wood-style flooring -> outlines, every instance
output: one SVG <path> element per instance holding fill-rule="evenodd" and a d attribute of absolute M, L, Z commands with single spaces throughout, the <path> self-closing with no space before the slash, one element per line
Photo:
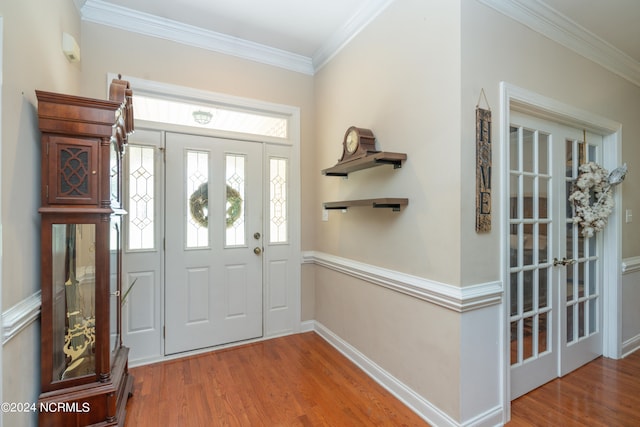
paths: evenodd
<path fill-rule="evenodd" d="M 206 427 L 229 426 L 265 427 L 284 426 L 328 426 L 332 427 L 363 426 L 427 426 L 423 420 L 315 333 L 303 333 L 222 350 L 172 361 L 143 366 L 131 369 L 134 379 L 133 395 L 128 401 L 125 427 Z"/>
<path fill-rule="evenodd" d="M 283 337 L 131 369 L 135 379 L 133 395 L 128 401 L 125 427 L 304 426 L 394 426 L 427 426 L 426 422 L 419 417 L 316 334 L 311 332 Z M 506 427 L 535 426 L 604 426 L 611 427 L 640 426 L 640 351 L 618 361 L 600 358 L 564 377 L 553 381 L 512 402 L 512 418 Z"/>
<path fill-rule="evenodd" d="M 606 359 L 601 357 L 561 378 L 548 383 L 513 401 L 511 408 L 511 420 L 506 427 L 556 426 L 621 427 L 640 427 L 640 350 L 632 354 L 621 360 Z"/>

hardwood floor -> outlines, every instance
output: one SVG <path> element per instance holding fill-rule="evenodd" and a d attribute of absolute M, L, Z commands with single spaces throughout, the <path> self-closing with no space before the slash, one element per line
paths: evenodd
<path fill-rule="evenodd" d="M 313 333 L 304 333 L 217 351 L 173 361 L 143 366 L 131 369 L 135 379 L 133 395 L 127 405 L 126 427 L 148 427 L 279 426 L 427 426 L 423 420 L 317 335 Z"/>
<path fill-rule="evenodd" d="M 620 360 L 599 358 L 564 377 L 552 381 L 513 401 L 511 408 L 512 419 L 506 427 L 553 426 L 570 426 L 609 427 L 640 426 L 640 350 Z"/>
<path fill-rule="evenodd" d="M 134 395 L 129 399 L 125 427 L 303 426 L 394 426 L 427 426 L 425 422 L 317 335 L 311 332 L 216 351 L 196 356 L 130 369 L 134 377 Z M 506 427 L 557 426 L 622 427 L 640 426 L 640 351 L 618 361 L 600 358 L 564 377 L 553 381 L 512 402 L 512 418 Z"/>

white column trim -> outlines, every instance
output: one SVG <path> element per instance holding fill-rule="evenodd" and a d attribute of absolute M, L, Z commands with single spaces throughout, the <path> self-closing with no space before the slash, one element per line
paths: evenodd
<path fill-rule="evenodd" d="M 489 282 L 461 287 L 442 283 L 392 270 L 317 251 L 308 251 L 303 253 L 303 263 L 310 263 L 334 270 L 383 287 L 430 302 L 457 312 L 465 312 L 500 303 L 502 298 L 503 290 L 501 281 Z"/>
<path fill-rule="evenodd" d="M 40 315 L 41 309 L 41 290 L 28 297 L 2 313 L 2 344 L 4 345 L 28 326 L 32 323 L 37 320 Z"/>

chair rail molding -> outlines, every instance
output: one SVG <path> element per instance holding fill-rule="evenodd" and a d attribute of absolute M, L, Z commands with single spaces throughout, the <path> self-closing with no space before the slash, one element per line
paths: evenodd
<path fill-rule="evenodd" d="M 622 264 L 621 268 L 622 274 L 629 274 L 637 272 L 640 272 L 640 256 L 635 257 L 627 258 L 626 258 L 622 260 Z"/>
<path fill-rule="evenodd" d="M 40 290 L 16 304 L 2 313 L 2 344 L 4 345 L 28 326 L 32 323 L 37 320 L 40 315 L 41 307 L 41 292 Z"/>
<path fill-rule="evenodd" d="M 430 302 L 457 312 L 465 312 L 501 303 L 503 291 L 502 282 L 498 281 L 465 286 L 461 287 L 442 283 L 384 268 L 317 251 L 308 251 L 303 253 L 302 264 L 314 264 L 355 277 L 373 284 L 381 286 Z"/>

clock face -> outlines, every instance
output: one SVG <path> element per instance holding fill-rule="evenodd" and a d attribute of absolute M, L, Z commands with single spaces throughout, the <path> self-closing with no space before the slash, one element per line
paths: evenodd
<path fill-rule="evenodd" d="M 347 135 L 346 140 L 346 144 L 345 144 L 347 152 L 351 154 L 355 152 L 358 147 L 359 143 L 357 131 L 355 130 L 351 130 Z"/>

